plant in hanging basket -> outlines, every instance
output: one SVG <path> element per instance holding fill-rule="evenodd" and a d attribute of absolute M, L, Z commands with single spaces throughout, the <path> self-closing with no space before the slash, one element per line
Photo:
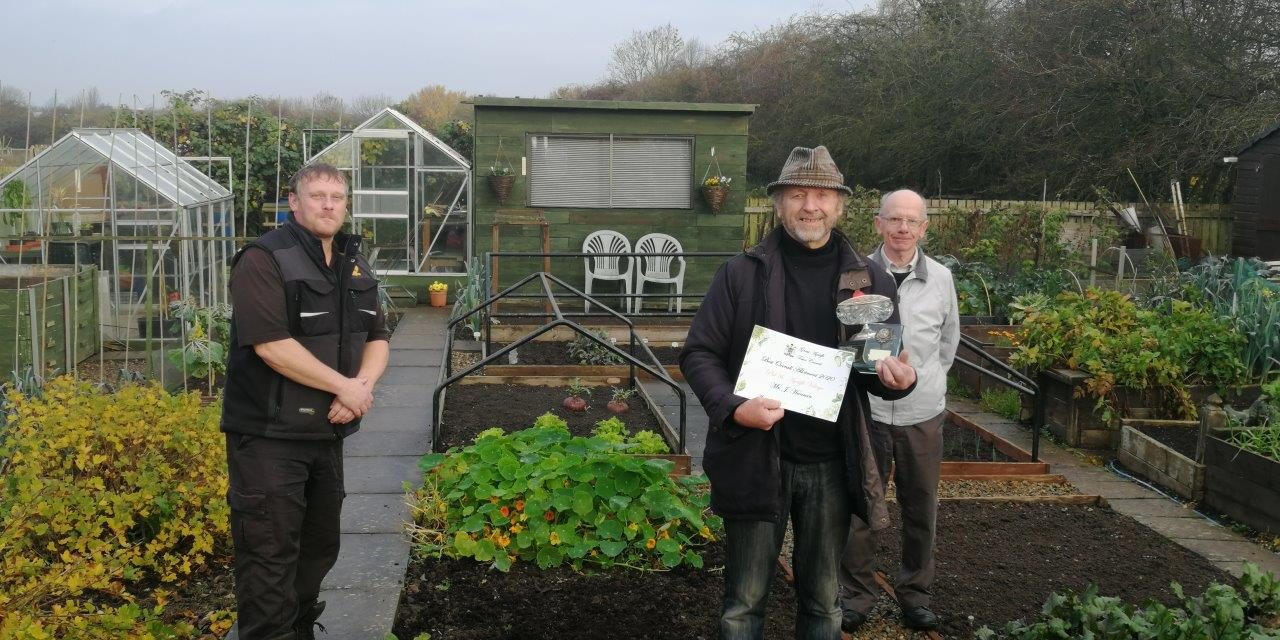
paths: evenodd
<path fill-rule="evenodd" d="M 509 166 L 499 165 L 495 165 L 490 167 L 490 174 L 488 178 L 490 189 L 500 205 L 504 205 L 511 195 L 513 188 L 515 177 L 513 169 Z"/>
<path fill-rule="evenodd" d="M 713 214 L 718 214 L 724 203 L 727 197 L 731 178 L 727 176 L 717 174 L 705 178 L 702 185 L 703 196 Z"/>

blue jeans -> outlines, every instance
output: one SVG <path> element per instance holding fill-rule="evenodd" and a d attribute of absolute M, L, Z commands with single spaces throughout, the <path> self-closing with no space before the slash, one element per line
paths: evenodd
<path fill-rule="evenodd" d="M 849 526 L 850 506 L 843 459 L 819 463 L 795 464 L 782 461 L 783 495 L 783 517 L 780 522 L 758 521 L 725 521 L 726 543 L 725 593 L 720 624 L 720 638 L 727 640 L 762 639 L 767 599 L 784 538 L 787 518 L 791 520 L 794 538 L 793 567 L 797 592 L 796 638 L 808 640 L 838 640 L 840 636 L 841 610 L 837 601 L 837 573 Z"/>

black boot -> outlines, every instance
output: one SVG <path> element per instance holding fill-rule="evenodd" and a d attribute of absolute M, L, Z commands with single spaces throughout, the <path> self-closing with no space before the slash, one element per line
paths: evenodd
<path fill-rule="evenodd" d="M 298 640 L 316 640 L 315 627 L 327 633 L 324 626 L 317 621 L 324 611 L 326 602 L 322 601 L 312 601 L 301 606 L 297 620 L 293 626 Z"/>

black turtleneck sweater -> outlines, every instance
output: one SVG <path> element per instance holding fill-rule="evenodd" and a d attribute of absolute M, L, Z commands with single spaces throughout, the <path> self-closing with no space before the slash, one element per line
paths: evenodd
<path fill-rule="evenodd" d="M 834 237 L 829 238 L 825 246 L 815 250 L 809 249 L 784 233 L 782 237 L 781 252 L 785 276 L 786 334 L 827 347 L 835 347 L 838 342 L 839 323 L 835 315 L 835 295 L 839 274 L 837 245 Z M 837 459 L 842 456 L 842 447 L 836 423 L 789 411 L 778 425 L 782 458 L 794 463 L 811 463 Z"/>

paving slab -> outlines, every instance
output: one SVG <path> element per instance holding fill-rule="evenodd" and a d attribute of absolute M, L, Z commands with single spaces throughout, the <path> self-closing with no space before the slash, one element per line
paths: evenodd
<path fill-rule="evenodd" d="M 344 460 L 344 478 L 347 495 L 358 494 L 381 493 L 404 494 L 404 482 L 413 487 L 421 486 L 422 473 L 418 466 L 419 456 L 383 456 L 379 457 L 356 457 Z"/>
<path fill-rule="evenodd" d="M 1229 529 L 1206 520 L 1194 513 L 1189 512 L 1181 517 L 1146 516 L 1134 517 L 1140 522 L 1167 537 L 1175 539 L 1195 539 L 1204 540 L 1235 541 L 1240 540 L 1240 536 Z"/>
<path fill-rule="evenodd" d="M 341 552 L 337 561 L 322 583 L 322 589 L 359 589 L 399 588 L 402 584 L 409 556 L 410 543 L 405 533 L 347 534 L 341 534 Z"/>
<path fill-rule="evenodd" d="M 374 403 L 375 409 L 389 407 L 429 407 L 432 403 L 432 395 L 436 382 L 433 376 L 429 381 L 423 380 L 417 384 L 385 384 L 380 382 L 374 389 Z"/>
<path fill-rule="evenodd" d="M 341 518 L 341 533 L 364 534 L 378 533 L 393 534 L 403 534 L 405 525 L 411 513 L 404 494 L 385 493 L 387 494 L 349 494 L 344 500 Z"/>
<path fill-rule="evenodd" d="M 439 366 L 390 366 L 379 381 L 375 391 L 385 385 L 390 386 L 406 385 L 420 387 L 427 386 L 433 389 L 436 383 L 439 373 Z"/>
<path fill-rule="evenodd" d="M 1105 496 L 1108 500 L 1123 499 L 1156 499 L 1168 502 L 1167 498 L 1143 486 L 1113 475 L 1114 480 L 1077 479 L 1067 475 L 1068 480 L 1083 494 Z"/>
<path fill-rule="evenodd" d="M 410 431 L 430 433 L 431 413 L 431 406 L 429 402 L 425 405 L 417 406 L 388 407 L 378 403 L 375 395 L 375 407 L 361 422 L 361 429 L 353 438 L 370 433 L 380 433 L 398 431 Z"/>
<path fill-rule="evenodd" d="M 1180 544 L 1212 561 L 1219 562 L 1251 562 L 1274 571 L 1280 571 L 1280 557 L 1263 549 L 1257 545 L 1244 539 L 1240 539 L 1232 541 L 1187 539 L 1174 539 Z"/>
<path fill-rule="evenodd" d="M 429 452 L 431 439 L 429 431 L 425 426 L 410 430 L 392 430 L 362 425 L 362 430 L 344 442 L 344 455 L 348 458 L 376 456 L 386 456 L 421 455 Z"/>
<path fill-rule="evenodd" d="M 393 588 L 371 589 L 337 589 L 322 591 L 318 598 L 326 602 L 326 609 L 320 621 L 325 627 L 326 633 L 317 633 L 318 638 L 338 640 L 383 640 L 391 628 L 391 623 L 394 619 L 402 586 Z"/>
<path fill-rule="evenodd" d="M 438 367 L 442 364 L 444 350 L 435 348 L 402 348 L 398 344 L 391 352 L 389 358 L 389 367 L 406 366 L 425 366 Z"/>
<path fill-rule="evenodd" d="M 1187 508 L 1166 499 L 1117 499 L 1113 500 L 1108 498 L 1107 501 L 1114 511 L 1135 517 L 1144 516 L 1178 517 L 1186 513 Z"/>

